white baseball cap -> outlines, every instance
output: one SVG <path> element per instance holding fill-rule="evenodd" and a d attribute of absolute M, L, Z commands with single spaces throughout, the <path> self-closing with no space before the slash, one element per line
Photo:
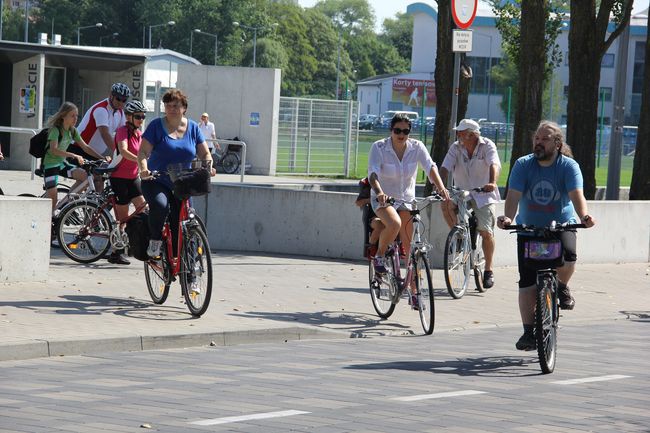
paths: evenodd
<path fill-rule="evenodd" d="M 463 119 L 459 122 L 458 126 L 453 129 L 456 131 L 460 131 L 471 130 L 475 131 L 480 132 L 480 128 L 479 124 L 475 121 L 470 119 Z"/>

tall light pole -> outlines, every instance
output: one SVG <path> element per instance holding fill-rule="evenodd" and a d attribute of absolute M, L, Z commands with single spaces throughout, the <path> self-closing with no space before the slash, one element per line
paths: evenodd
<path fill-rule="evenodd" d="M 95 24 L 94 25 L 78 27 L 77 30 L 77 46 L 81 45 L 80 44 L 80 30 L 90 28 L 100 28 L 104 25 L 100 22 L 99 22 Z"/>
<path fill-rule="evenodd" d="M 166 23 L 158 24 L 149 26 L 149 43 L 148 48 L 151 49 L 152 45 L 152 28 L 164 26 L 173 26 L 176 24 L 175 21 L 169 21 Z"/>
<path fill-rule="evenodd" d="M 215 38 L 214 57 L 214 64 L 216 67 L 217 63 L 217 56 L 218 38 L 217 34 L 214 34 L 202 31 L 199 29 L 194 29 L 191 36 L 193 35 L 193 33 L 203 34 L 209 36 L 211 36 Z M 192 44 L 193 38 L 191 37 L 190 51 L 190 55 L 191 57 L 192 49 Z"/>
<path fill-rule="evenodd" d="M 28 37 L 29 17 L 29 1 L 27 0 L 25 2 L 25 21 L 24 38 L 24 42 L 28 42 Z"/>
<path fill-rule="evenodd" d="M 263 29 L 268 28 L 268 26 L 264 26 L 254 27 L 243 25 L 236 21 L 233 21 L 233 25 L 237 27 L 241 27 L 246 29 L 253 30 L 254 34 L 253 43 L 253 68 L 257 67 L 256 66 L 256 49 L 257 31 Z M 278 22 L 271 24 L 271 26 L 269 26 L 274 28 L 278 26 Z"/>
<path fill-rule="evenodd" d="M 109 35 L 101 36 L 100 35 L 99 41 L 99 45 L 101 48 L 102 44 L 102 40 L 106 38 L 115 38 L 119 36 L 119 33 L 117 32 L 115 32 Z"/>
<path fill-rule="evenodd" d="M 337 56 L 337 65 L 336 86 L 336 100 L 339 100 L 340 90 L 339 91 L 340 85 L 340 69 L 341 47 L 341 29 L 339 26 L 338 31 L 338 35 Z"/>

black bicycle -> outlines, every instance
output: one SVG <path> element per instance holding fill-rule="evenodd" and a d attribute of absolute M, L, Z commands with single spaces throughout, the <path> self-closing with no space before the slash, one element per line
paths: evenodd
<path fill-rule="evenodd" d="M 240 167 L 241 161 L 239 155 L 242 148 L 242 144 L 228 144 L 226 150 L 221 152 L 216 150 L 212 153 L 216 157 L 214 161 L 215 162 L 214 167 L 222 167 L 223 171 L 227 174 L 233 174 L 237 172 Z"/>
<path fill-rule="evenodd" d="M 579 228 L 586 228 L 585 224 L 558 224 L 553 221 L 548 227 L 537 227 L 529 225 L 509 225 L 502 227 L 506 230 L 512 230 L 526 238 L 524 242 L 524 265 L 537 271 L 536 283 L 537 287 L 534 328 L 537 350 L 542 371 L 546 374 L 553 372 L 555 366 L 557 354 L 557 335 L 559 315 L 558 284 L 556 268 L 564 265 L 563 246 L 558 234 L 564 231 L 574 231 Z"/>

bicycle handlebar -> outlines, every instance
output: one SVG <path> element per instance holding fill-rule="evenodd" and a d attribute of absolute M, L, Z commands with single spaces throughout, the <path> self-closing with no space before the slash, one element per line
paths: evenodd
<path fill-rule="evenodd" d="M 559 232 L 571 230 L 581 228 L 586 228 L 588 227 L 584 224 L 555 223 L 557 222 L 553 221 L 548 226 L 538 227 L 538 226 L 522 224 L 512 225 L 507 225 L 502 228 L 505 230 L 512 230 L 515 232 L 529 232 L 533 233 L 546 232 Z"/>

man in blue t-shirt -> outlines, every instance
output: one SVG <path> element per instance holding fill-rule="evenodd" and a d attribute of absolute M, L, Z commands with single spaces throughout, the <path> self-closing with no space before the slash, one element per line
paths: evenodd
<path fill-rule="evenodd" d="M 513 167 L 510 176 L 508 192 L 504 208 L 505 215 L 498 217 L 497 224 L 500 228 L 511 224 L 517 212 L 516 223 L 541 227 L 549 225 L 553 221 L 560 223 L 577 223 L 578 219 L 588 227 L 595 226 L 595 219 L 588 214 L 587 204 L 583 192 L 583 180 L 578 163 L 572 159 L 571 150 L 564 140 L 561 128 L 554 122 L 542 121 L 537 128 L 533 141 L 533 153 L 519 158 Z M 525 334 L 515 343 L 518 350 L 534 350 L 536 345 L 533 333 L 534 313 L 536 293 L 536 271 L 524 266 L 524 235 L 519 235 L 517 241 L 518 249 L 519 289 L 519 307 Z M 560 308 L 570 310 L 574 308 L 575 302 L 567 285 L 575 269 L 576 253 L 576 232 L 567 231 L 560 234 L 564 250 L 565 265 L 557 268 Z"/>

